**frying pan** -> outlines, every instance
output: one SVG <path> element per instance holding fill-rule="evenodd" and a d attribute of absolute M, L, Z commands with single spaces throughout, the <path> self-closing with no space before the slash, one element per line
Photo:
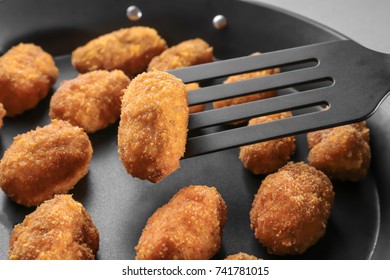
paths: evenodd
<path fill-rule="evenodd" d="M 244 169 L 238 157 L 238 148 L 181 161 L 181 168 L 158 184 L 154 184 L 134 178 L 127 174 L 120 161 L 117 150 L 117 123 L 108 128 L 90 135 L 94 152 L 88 175 L 77 184 L 72 192 L 74 198 L 85 206 L 99 230 L 101 239 L 97 259 L 134 259 L 136 245 L 146 222 L 156 209 L 166 203 L 180 188 L 191 184 L 216 186 L 227 203 L 228 209 L 228 219 L 224 229 L 222 247 L 214 259 L 223 259 L 228 255 L 241 251 L 267 259 L 390 259 L 390 175 L 384 168 L 390 165 L 390 128 L 385 125 L 390 119 L 390 103 L 386 100 L 377 113 L 367 122 L 371 130 L 372 164 L 369 174 L 364 180 L 354 183 L 334 181 L 335 202 L 325 236 L 302 255 L 281 257 L 268 254 L 266 250 L 255 238 L 249 224 L 249 213 L 253 199 L 264 177 L 255 175 Z M 288 12 L 263 5 L 231 0 L 176 0 L 164 1 L 142 0 L 50 0 L 1 0 L 0 5 L 0 55 L 19 42 L 32 42 L 41 46 L 54 56 L 60 71 L 59 79 L 48 96 L 35 108 L 15 118 L 6 118 L 0 133 L 0 155 L 10 146 L 15 135 L 49 123 L 48 108 L 50 97 L 62 80 L 72 78 L 78 75 L 70 63 L 70 54 L 73 49 L 102 34 L 124 27 L 143 25 L 155 27 L 171 46 L 189 38 L 201 37 L 214 47 L 214 53 L 218 60 L 245 55 L 258 51 L 263 52 L 331 40 L 340 40 L 346 38 L 323 26 Z M 0 192 L 0 259 L 7 259 L 9 240 L 13 226 L 34 210 L 16 204 Z M 307 146 L 305 135 L 298 135 L 297 140 L 297 150 L 293 161 L 305 161 L 307 157 Z M 137 22 L 128 21 L 125 10 L 131 5 L 137 5 L 142 11 L 144 16 Z M 228 19 L 228 27 L 219 31 L 213 27 L 212 20 L 219 13 Z"/>

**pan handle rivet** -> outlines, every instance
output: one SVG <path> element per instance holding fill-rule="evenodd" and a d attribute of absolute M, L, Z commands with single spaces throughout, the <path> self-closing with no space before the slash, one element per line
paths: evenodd
<path fill-rule="evenodd" d="M 131 6 L 129 6 L 126 11 L 126 14 L 129 20 L 134 21 L 138 21 L 142 16 L 142 12 L 137 6 L 133 5 Z"/>
<path fill-rule="evenodd" d="M 213 24 L 215 28 L 219 30 L 224 29 L 227 25 L 227 20 L 225 16 L 221 15 L 216 15 L 213 19 Z"/>

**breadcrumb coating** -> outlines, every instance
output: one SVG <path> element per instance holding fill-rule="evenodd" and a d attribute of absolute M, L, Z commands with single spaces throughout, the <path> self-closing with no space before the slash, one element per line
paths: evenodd
<path fill-rule="evenodd" d="M 13 117 L 35 107 L 41 99 L 46 96 L 58 77 L 58 70 L 51 55 L 46 52 L 40 47 L 33 44 L 27 44 L 21 43 L 12 48 L 0 57 L 0 103 L 2 103 L 6 111 L 7 116 Z"/>
<path fill-rule="evenodd" d="M 277 91 L 272 90 L 269 91 L 247 95 L 242 96 L 213 102 L 214 108 L 221 108 L 245 103 L 268 98 L 273 97 L 277 95 Z M 228 77 L 223 83 L 225 84 L 242 81 L 266 76 L 279 73 L 281 69 L 277 68 L 269 69 L 253 72 L 235 75 Z M 238 121 L 231 124 L 238 124 L 243 123 L 243 121 Z M 251 55 L 262 55 L 259 53 L 255 53 Z"/>
<path fill-rule="evenodd" d="M 87 174 L 92 155 L 92 148 L 91 143 L 88 137 L 82 129 L 71 125 L 67 122 L 53 119 L 52 123 L 23 134 L 16 136 L 12 144 L 5 152 L 0 164 L 0 185 L 3 191 L 13 200 L 18 203 L 29 207 L 38 205 L 45 200 L 52 198 L 55 194 L 66 193 L 83 177 Z"/>
<path fill-rule="evenodd" d="M 146 69 L 152 58 L 159 54 L 167 48 L 165 40 L 161 38 L 155 29 L 142 26 L 135 26 L 133 27 L 120 29 L 98 37 L 90 41 L 86 44 L 76 49 L 72 54 L 72 65 L 81 73 L 97 70 L 121 70 L 130 77 L 132 77 Z"/>
<path fill-rule="evenodd" d="M 160 208 L 149 218 L 140 238 L 139 242 L 135 249 L 137 254 L 135 258 L 139 260 L 156 259 L 175 260 L 179 259 L 186 260 L 204 260 L 212 258 L 219 250 L 221 245 L 222 231 L 226 221 L 226 204 L 218 192 L 215 187 L 199 186 L 189 186 L 182 189 L 175 194 L 168 203 Z"/>
<path fill-rule="evenodd" d="M 335 128 L 335 127 L 331 128 L 330 128 L 311 132 L 307 134 L 307 140 L 309 149 L 311 149 L 316 145 L 319 143 L 332 132 Z M 350 127 L 354 128 L 360 133 L 363 140 L 367 142 L 368 144 L 370 141 L 370 131 L 368 127 L 366 125 L 366 121 L 362 121 L 360 122 L 359 122 L 347 125 L 340 127 Z"/>
<path fill-rule="evenodd" d="M 131 81 L 121 70 L 115 70 L 111 72 L 104 70 L 97 70 L 84 74 L 80 74 L 77 78 L 63 82 L 51 98 L 49 115 L 51 119 L 59 119 L 67 121 L 73 125 L 81 127 L 88 133 L 92 133 L 108 126 L 118 120 L 120 115 L 121 99 L 124 90 Z"/>
<path fill-rule="evenodd" d="M 333 205 L 334 195 L 332 183 L 326 175 L 313 167 L 302 162 L 300 163 L 290 163 L 283 167 L 277 172 L 267 176 L 263 181 L 254 199 L 250 213 L 251 227 L 254 231 L 255 237 L 267 248 L 269 253 L 280 255 L 292 255 L 304 253 L 309 247 L 313 245 L 325 234 L 327 222 Z"/>
<path fill-rule="evenodd" d="M 268 174 L 276 171 L 287 163 L 295 152 L 296 145 L 294 136 L 277 139 L 258 143 L 246 146 L 240 147 L 240 152 L 239 157 L 245 167 L 255 174 Z M 281 119 L 288 118 L 292 116 L 291 112 L 286 112 L 277 114 L 256 118 L 250 120 L 248 125 L 254 125 Z"/>
<path fill-rule="evenodd" d="M 148 180 L 155 183 L 160 181 L 180 167 L 180 158 L 184 155 L 186 142 L 188 122 L 188 105 L 186 88 L 182 81 L 170 74 L 160 71 L 152 71 L 138 75 L 125 90 L 122 102 L 121 117 L 118 132 L 118 147 L 120 158 L 128 173 L 135 177 Z"/>
<path fill-rule="evenodd" d="M 46 201 L 42 204 L 32 213 L 26 216 L 23 222 L 15 226 L 10 239 L 9 260 L 91 260 L 95 259 L 95 255 L 99 248 L 99 233 L 89 214 L 83 206 L 74 200 L 71 195 L 56 195 L 54 198 Z"/>
<path fill-rule="evenodd" d="M 209 46 L 207 42 L 199 38 L 184 41 L 177 45 L 171 47 L 167 49 L 159 55 L 153 58 L 148 67 L 148 70 L 159 70 L 163 71 L 210 62 L 214 60 L 213 57 L 213 48 Z M 189 110 L 190 114 L 193 113 L 200 112 L 205 110 L 205 104 L 198 104 L 200 105 L 190 106 Z M 186 85 L 188 91 L 194 90 L 199 88 L 199 83 L 191 83 Z"/>
<path fill-rule="evenodd" d="M 207 42 L 199 38 L 187 40 L 180 43 L 167 49 L 157 56 L 152 59 L 148 66 L 148 71 L 153 70 L 159 70 L 164 71 L 193 65 L 206 63 L 213 61 L 213 48 L 209 46 Z"/>
<path fill-rule="evenodd" d="M 239 253 L 231 255 L 230 255 L 224 259 L 227 260 L 263 260 L 260 258 L 258 258 L 252 255 L 246 254 L 248 253 L 239 252 Z"/>
<path fill-rule="evenodd" d="M 371 161 L 371 151 L 369 143 L 369 130 L 364 122 L 337 127 L 310 133 L 307 136 L 310 150 L 308 158 L 311 165 L 322 171 L 330 177 L 343 181 L 358 181 L 366 177 Z"/>

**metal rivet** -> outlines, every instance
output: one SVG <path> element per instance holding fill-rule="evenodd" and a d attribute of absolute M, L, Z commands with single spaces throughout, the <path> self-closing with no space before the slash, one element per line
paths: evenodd
<path fill-rule="evenodd" d="M 126 11 L 126 14 L 129 20 L 134 21 L 138 21 L 142 16 L 142 12 L 137 6 L 133 5 L 131 6 L 129 6 Z"/>
<path fill-rule="evenodd" d="M 213 24 L 216 29 L 221 30 L 219 29 L 224 29 L 227 25 L 227 18 L 226 20 L 225 16 L 221 15 L 218 15 L 213 18 Z"/>

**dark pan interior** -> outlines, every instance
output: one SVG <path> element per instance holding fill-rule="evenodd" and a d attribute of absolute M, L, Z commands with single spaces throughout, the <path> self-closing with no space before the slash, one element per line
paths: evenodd
<path fill-rule="evenodd" d="M 101 239 L 97 259 L 134 259 L 136 245 L 147 220 L 157 208 L 166 203 L 181 187 L 192 184 L 216 186 L 228 205 L 228 219 L 224 230 L 222 248 L 215 258 L 220 259 L 237 252 L 245 252 L 267 259 L 390 259 L 389 178 L 386 168 L 390 165 L 390 129 L 387 125 L 390 117 L 389 102 L 384 102 L 379 110 L 367 123 L 371 129 L 372 166 L 368 177 L 359 183 L 342 183 L 334 181 L 336 195 L 335 203 L 325 236 L 304 254 L 292 257 L 279 257 L 268 254 L 255 238 L 249 224 L 249 212 L 253 198 L 263 177 L 254 175 L 244 169 L 238 158 L 238 148 L 199 157 L 182 160 L 180 169 L 158 184 L 154 184 L 133 178 L 126 173 L 119 159 L 117 148 L 117 124 L 89 136 L 94 150 L 93 158 L 88 175 L 78 183 L 73 191 L 73 197 L 87 208 L 99 230 Z M 123 27 L 142 25 L 155 27 L 171 46 L 189 38 L 202 37 L 214 47 L 215 56 L 220 59 L 245 55 L 258 51 L 262 52 L 329 40 L 342 39 L 342 36 L 331 30 L 285 11 L 246 2 L 227 0 L 172 0 L 168 1 L 136 0 L 127 1 L 95 0 L 29 0 L 2 0 L 0 4 L 0 55 L 19 42 L 33 42 L 40 45 L 54 56 L 60 71 L 60 76 L 51 93 L 37 107 L 15 118 L 6 118 L 0 133 L 0 155 L 4 153 L 16 135 L 49 123 L 48 108 L 51 94 L 58 87 L 61 80 L 72 78 L 78 75 L 70 63 L 70 53 L 76 47 L 99 35 Z M 6 259 L 13 226 L 23 220 L 25 215 L 35 210 L 20 206 L 9 200 L 1 191 L 0 196 L 0 259 Z M 299 135 L 297 142 L 297 152 L 293 159 L 297 161 L 305 161 L 307 156 L 305 135 Z M 128 5 L 137 5 L 143 12 L 142 20 L 134 23 L 128 20 L 125 12 Z M 225 30 L 213 29 L 212 20 L 216 14 L 226 15 L 229 25 Z"/>

